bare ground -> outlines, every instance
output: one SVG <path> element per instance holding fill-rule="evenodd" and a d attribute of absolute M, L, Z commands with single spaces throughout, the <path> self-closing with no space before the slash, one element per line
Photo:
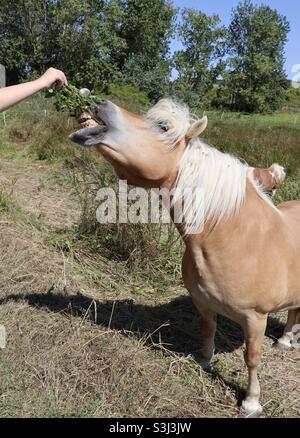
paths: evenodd
<path fill-rule="evenodd" d="M 204 373 L 197 364 L 201 335 L 200 322 L 184 288 L 169 288 L 162 293 L 125 275 L 121 264 L 79 249 L 62 252 L 52 244 L 53 234 L 73 229 L 80 214 L 76 197 L 67 179 L 63 178 L 64 168 L 57 164 L 50 165 L 19 159 L 0 159 L 0 184 L 7 192 L 15 208 L 0 214 L 0 283 L 1 291 L 0 322 L 5 325 L 8 336 L 7 348 L 0 350 L 0 417 L 40 417 L 67 416 L 100 417 L 104 416 L 173 417 L 238 417 L 242 415 L 238 407 L 246 382 L 246 372 L 243 360 L 243 338 L 239 327 L 223 318 L 218 319 L 217 348 L 212 373 Z M 274 337 L 280 335 L 283 327 L 281 321 L 271 316 L 264 344 L 260 378 L 262 385 L 262 400 L 265 417 L 300 417 L 300 351 L 281 353 L 272 347 Z"/>

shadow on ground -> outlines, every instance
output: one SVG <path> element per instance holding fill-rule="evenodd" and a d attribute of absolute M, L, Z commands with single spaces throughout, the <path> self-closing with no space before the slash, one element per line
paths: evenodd
<path fill-rule="evenodd" d="M 0 300 L 0 305 L 8 301 L 27 301 L 31 306 L 53 312 L 58 312 L 75 317 L 83 317 L 93 323 L 112 329 L 116 329 L 126 336 L 144 339 L 146 345 L 152 348 L 158 348 L 163 350 L 168 354 L 177 353 L 185 355 L 192 355 L 195 359 L 199 359 L 199 352 L 201 348 L 201 324 L 190 297 L 182 296 L 165 304 L 151 305 L 138 304 L 131 300 L 120 300 L 98 301 L 79 293 L 72 295 L 52 292 L 48 293 L 36 293 L 9 295 Z M 244 343 L 243 333 L 239 325 L 219 315 L 216 339 L 216 352 L 231 352 L 240 347 Z M 266 335 L 273 339 L 280 337 L 283 330 L 283 325 L 277 318 L 269 317 Z M 226 380 L 213 368 L 210 372 L 211 378 L 221 380 L 232 389 L 239 404 L 244 396 L 244 391 L 236 384 Z"/>
<path fill-rule="evenodd" d="M 169 351 L 186 355 L 197 353 L 201 346 L 201 323 L 190 297 L 182 296 L 164 304 L 152 305 L 137 304 L 132 300 L 114 300 L 102 301 L 94 300 L 80 293 L 73 295 L 49 292 L 50 293 L 34 293 L 9 295 L 4 298 L 0 299 L 0 305 L 8 301 L 27 301 L 29 305 L 53 312 L 60 312 L 74 316 L 83 317 L 93 323 L 121 331 L 125 335 L 141 338 L 148 338 L 151 345 L 162 344 Z M 218 315 L 218 328 L 216 338 L 216 352 L 230 352 L 240 347 L 244 343 L 243 333 L 239 325 L 224 317 Z M 281 336 L 283 329 L 283 323 L 270 315 L 266 335 L 273 339 Z"/>

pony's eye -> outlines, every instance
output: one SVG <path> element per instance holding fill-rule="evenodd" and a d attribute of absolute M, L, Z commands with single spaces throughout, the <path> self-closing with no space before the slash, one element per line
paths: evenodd
<path fill-rule="evenodd" d="M 163 132 L 167 132 L 169 130 L 169 126 L 167 124 L 163 122 L 158 122 L 158 126 Z"/>

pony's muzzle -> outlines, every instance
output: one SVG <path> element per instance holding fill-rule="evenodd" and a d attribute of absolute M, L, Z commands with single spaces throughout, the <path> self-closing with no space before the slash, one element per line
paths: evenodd
<path fill-rule="evenodd" d="M 70 140 L 82 146 L 89 147 L 94 146 L 100 143 L 103 139 L 107 129 L 105 125 L 97 125 L 97 126 L 90 128 L 84 128 L 77 131 L 69 136 Z"/>

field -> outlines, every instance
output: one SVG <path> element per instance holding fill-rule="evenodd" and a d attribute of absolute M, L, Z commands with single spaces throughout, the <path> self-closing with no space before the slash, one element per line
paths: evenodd
<path fill-rule="evenodd" d="M 95 222 L 95 193 L 98 187 L 117 183 L 110 167 L 92 150 L 84 151 L 68 142 L 68 135 L 74 128 L 74 121 L 55 112 L 48 101 L 36 98 L 6 113 L 6 126 L 0 121 L 0 284 L 1 292 L 0 323 L 5 325 L 8 334 L 7 347 L 0 351 L 0 417 L 175 417 L 242 417 L 239 406 L 247 380 L 243 357 L 243 337 L 240 328 L 224 318 L 219 318 L 216 342 L 217 349 L 211 374 L 203 372 L 197 363 L 201 342 L 201 324 L 181 280 L 180 269 L 182 246 L 174 229 L 151 225 L 101 226 Z M 242 116 L 235 114 L 209 113 L 209 127 L 204 136 L 208 143 L 235 154 L 252 165 L 267 167 L 275 161 L 287 168 L 287 181 L 277 194 L 276 201 L 300 198 L 300 113 L 279 113 L 272 116 Z M 260 376 L 265 417 L 300 417 L 300 351 L 283 353 L 272 348 L 273 340 L 281 334 L 286 314 L 270 316 L 264 344 Z M 120 94 L 116 99 L 133 110 L 141 111 L 147 102 L 127 102 Z"/>

